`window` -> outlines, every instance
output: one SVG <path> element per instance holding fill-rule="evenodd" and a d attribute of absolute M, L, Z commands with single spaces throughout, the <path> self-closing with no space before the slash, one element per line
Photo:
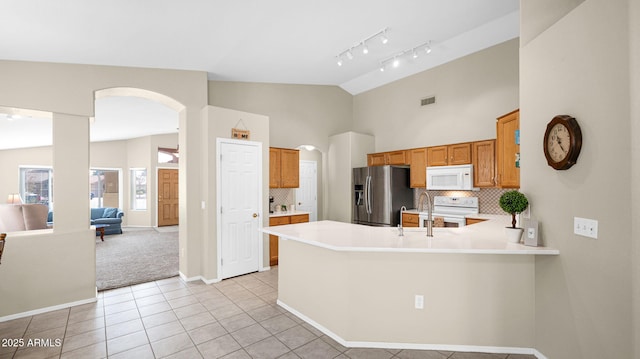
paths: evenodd
<path fill-rule="evenodd" d="M 89 174 L 90 176 L 90 192 L 89 196 L 90 198 L 91 208 L 95 208 L 110 207 L 119 208 L 119 177 L 120 171 L 116 169 L 114 170 L 107 170 L 91 169 Z"/>
<path fill-rule="evenodd" d="M 147 210 L 147 169 L 131 169 L 131 210 Z"/>
<path fill-rule="evenodd" d="M 53 193 L 53 170 L 50 168 L 20 168 L 20 193 L 25 204 L 26 203 L 35 203 L 44 204 L 48 206 L 51 211 L 53 208 L 53 201 L 52 197 Z"/>
<path fill-rule="evenodd" d="M 175 164 L 179 163 L 179 149 L 163 148 L 159 147 L 158 150 L 158 163 L 175 163 Z"/>

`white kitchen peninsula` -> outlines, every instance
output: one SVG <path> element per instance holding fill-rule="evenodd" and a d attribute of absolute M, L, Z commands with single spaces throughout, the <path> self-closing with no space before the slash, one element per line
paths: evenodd
<path fill-rule="evenodd" d="M 558 250 L 507 243 L 503 231 L 510 220 L 508 216 L 494 216 L 485 222 L 459 228 L 434 228 L 434 237 L 428 238 L 424 229 L 405 228 L 403 237 L 398 236 L 398 228 L 364 226 L 338 222 L 326 221 L 262 228 L 263 232 L 280 236 L 279 288 L 278 303 L 345 346 L 499 352 L 532 354 L 534 345 L 535 255 L 559 255 Z M 421 296 L 424 301 L 423 309 L 416 309 Z"/>

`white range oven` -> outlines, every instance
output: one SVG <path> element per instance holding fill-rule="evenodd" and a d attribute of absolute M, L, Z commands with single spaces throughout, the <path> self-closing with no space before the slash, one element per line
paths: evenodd
<path fill-rule="evenodd" d="M 435 196 L 434 199 L 432 218 L 441 217 L 444 219 L 444 227 L 462 227 L 466 225 L 466 216 L 469 215 L 478 214 L 478 197 L 461 197 L 439 196 Z M 428 212 L 419 212 L 419 227 L 426 227 L 426 222 L 428 219 Z"/>

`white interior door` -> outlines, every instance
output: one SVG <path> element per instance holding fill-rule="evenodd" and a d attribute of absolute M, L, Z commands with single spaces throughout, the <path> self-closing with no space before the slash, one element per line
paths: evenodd
<path fill-rule="evenodd" d="M 303 160 L 300 161 L 299 172 L 300 186 L 296 190 L 296 198 L 297 210 L 306 211 L 310 212 L 309 221 L 317 221 L 317 161 L 307 161 Z"/>
<path fill-rule="evenodd" d="M 254 142 L 218 139 L 219 163 L 219 182 L 218 193 L 219 213 L 220 271 L 222 279 L 257 271 L 259 270 L 262 243 L 261 234 L 258 230 L 261 222 L 262 167 L 261 154 L 261 144 Z"/>

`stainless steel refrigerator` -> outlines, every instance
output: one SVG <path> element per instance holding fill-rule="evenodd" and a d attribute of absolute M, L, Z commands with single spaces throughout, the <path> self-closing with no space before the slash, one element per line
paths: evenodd
<path fill-rule="evenodd" d="M 404 206 L 409 209 L 413 207 L 413 191 L 409 185 L 409 167 L 388 166 L 376 166 L 353 169 L 353 212 L 352 223 L 376 226 L 397 226 L 400 222 L 400 208 Z"/>

